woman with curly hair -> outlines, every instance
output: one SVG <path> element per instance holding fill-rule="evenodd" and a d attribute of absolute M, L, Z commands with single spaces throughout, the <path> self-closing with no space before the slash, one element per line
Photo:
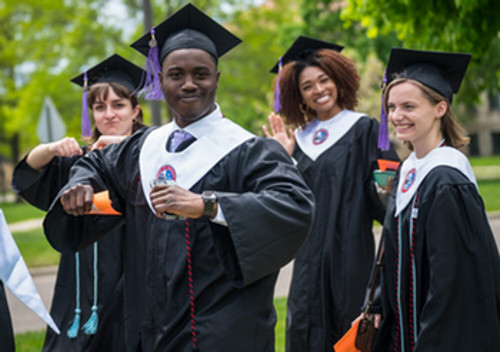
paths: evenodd
<path fill-rule="evenodd" d="M 306 351 L 331 351 L 334 343 L 347 331 L 362 305 L 375 251 L 372 228 L 374 220 L 383 221 L 384 207 L 378 196 L 372 173 L 377 167 L 377 159 L 399 159 L 393 149 L 381 153 L 377 148 L 379 124 L 375 119 L 354 110 L 358 102 L 358 91 L 360 84 L 360 77 L 353 62 L 339 52 L 343 47 L 306 37 L 299 37 L 280 61 L 283 65 L 278 77 L 275 111 L 281 115 L 273 114 L 269 116 L 270 130 L 264 125 L 264 133 L 280 142 L 294 159 L 305 180 L 316 197 L 316 215 L 312 229 L 295 260 L 292 282 L 288 299 L 286 350 L 295 352 Z M 278 72 L 278 65 L 271 71 Z"/>

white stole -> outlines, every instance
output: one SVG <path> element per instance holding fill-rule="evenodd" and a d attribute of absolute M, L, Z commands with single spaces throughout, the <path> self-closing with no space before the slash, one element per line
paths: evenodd
<path fill-rule="evenodd" d="M 9 290 L 23 303 L 35 313 L 51 327 L 54 332 L 60 335 L 60 331 L 47 310 L 37 290 L 32 278 L 8 227 L 2 210 L 0 208 L 0 279 Z"/>
<path fill-rule="evenodd" d="M 154 213 L 149 195 L 152 188 L 151 181 L 161 179 L 173 180 L 176 184 L 185 189 L 189 189 L 201 179 L 215 165 L 232 150 L 254 136 L 249 132 L 221 115 L 217 109 L 217 117 L 207 116 L 194 123 L 202 124 L 204 133 L 198 137 L 189 147 L 180 152 L 175 153 L 166 151 L 166 143 L 171 133 L 176 129 L 173 121 L 151 132 L 146 138 L 140 152 L 139 160 L 141 183 L 147 202 Z"/>
<path fill-rule="evenodd" d="M 295 134 L 297 143 L 303 152 L 314 161 L 323 153 L 336 143 L 339 140 L 349 131 L 362 116 L 366 116 L 366 114 L 355 112 L 348 110 L 343 110 L 335 116 L 325 121 L 320 121 L 316 119 L 308 124 L 304 129 L 296 129 Z"/>
<path fill-rule="evenodd" d="M 421 183 L 429 172 L 436 167 L 441 166 L 449 166 L 457 169 L 463 173 L 469 180 L 477 186 L 476 180 L 472 169 L 468 160 L 465 155 L 456 149 L 451 147 L 443 146 L 445 147 L 436 148 L 427 154 L 424 158 L 418 159 L 414 152 L 404 161 L 400 170 L 399 179 L 396 196 L 396 208 L 395 217 L 397 217 L 400 213 L 408 204 Z"/>

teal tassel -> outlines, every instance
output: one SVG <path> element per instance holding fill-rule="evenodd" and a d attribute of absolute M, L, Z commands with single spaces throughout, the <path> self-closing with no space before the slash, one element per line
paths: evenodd
<path fill-rule="evenodd" d="M 80 323 L 80 316 L 81 310 L 79 309 L 75 309 L 75 316 L 72 324 L 70 328 L 68 329 L 67 334 L 68 338 L 73 339 L 77 337 Z"/>
<path fill-rule="evenodd" d="M 97 311 L 98 307 L 97 298 L 98 300 L 98 243 L 96 242 L 93 247 L 94 253 L 93 270 L 94 268 L 94 301 L 93 305 L 91 309 L 92 313 L 88 321 L 82 326 L 82 329 L 86 335 L 94 335 L 97 330 L 99 320 Z"/>
<path fill-rule="evenodd" d="M 88 335 L 93 335 L 96 333 L 98 325 L 98 321 L 99 321 L 97 310 L 97 306 L 92 306 L 92 312 L 91 316 L 87 322 L 82 326 L 82 330 Z"/>

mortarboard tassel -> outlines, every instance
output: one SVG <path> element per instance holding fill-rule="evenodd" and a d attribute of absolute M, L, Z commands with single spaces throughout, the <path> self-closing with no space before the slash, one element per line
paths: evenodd
<path fill-rule="evenodd" d="M 279 62 L 278 69 L 278 73 L 274 94 L 274 110 L 277 115 L 281 109 L 280 96 L 280 82 L 282 67 L 282 57 L 280 57 Z"/>
<path fill-rule="evenodd" d="M 68 338 L 73 339 L 77 337 L 79 329 L 81 309 L 80 308 L 80 286 L 79 263 L 79 253 L 75 253 L 75 258 L 76 292 L 76 301 L 75 316 L 72 323 L 70 327 L 67 331 Z"/>
<path fill-rule="evenodd" d="M 139 93 L 139 96 L 144 96 L 146 100 L 153 101 L 159 101 L 163 100 L 163 93 L 161 89 L 161 85 L 159 79 L 159 74 L 161 70 L 159 59 L 158 47 L 157 42 L 155 36 L 155 31 L 152 27 L 151 32 L 151 39 L 149 42 L 149 50 L 146 63 L 146 75 L 145 82 L 143 87 Z"/>
<path fill-rule="evenodd" d="M 98 308 L 97 302 L 98 298 L 98 286 L 97 288 L 98 282 L 98 244 L 96 241 L 94 244 L 94 260 L 93 264 L 94 278 L 94 298 L 93 305 L 91 309 L 92 313 L 90 317 L 86 323 L 82 327 L 82 329 L 86 335 L 93 335 L 96 333 L 99 321 L 97 310 Z"/>
<path fill-rule="evenodd" d="M 91 125 L 89 113 L 88 108 L 88 80 L 87 73 L 85 70 L 84 77 L 84 82 L 82 100 L 82 108 L 81 119 L 82 123 L 81 128 L 81 133 L 83 138 L 91 138 L 92 136 Z"/>
<path fill-rule="evenodd" d="M 382 86 L 381 108 L 380 119 L 380 123 L 378 141 L 378 148 L 383 151 L 389 150 L 390 146 L 389 133 L 388 122 L 388 118 L 386 112 L 384 108 L 384 102 L 385 98 L 384 95 L 384 91 L 387 81 L 386 73 L 385 71 Z"/>

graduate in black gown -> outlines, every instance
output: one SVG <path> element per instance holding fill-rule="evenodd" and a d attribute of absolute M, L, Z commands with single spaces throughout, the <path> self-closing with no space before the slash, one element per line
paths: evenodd
<path fill-rule="evenodd" d="M 385 107 L 398 139 L 405 142 L 413 152 L 400 167 L 389 201 L 383 232 L 385 255 L 382 266 L 378 303 L 380 327 L 372 351 L 498 351 L 500 344 L 500 262 L 499 255 L 471 167 L 466 157 L 457 149 L 468 143 L 463 131 L 454 118 L 451 108 L 452 97 L 458 90 L 470 59 L 470 54 L 421 51 L 393 48 L 387 68 L 388 85 L 385 89 Z"/>
<path fill-rule="evenodd" d="M 85 135 L 91 135 L 92 145 L 81 147 L 73 137 L 35 147 L 15 168 L 12 184 L 15 191 L 31 204 L 43 210 L 47 210 L 61 188 L 68 182 L 71 166 L 88 153 L 91 149 L 100 148 L 110 143 L 117 143 L 144 126 L 142 122 L 142 112 L 136 96 L 131 94 L 139 85 L 145 71 L 120 56 L 115 54 L 71 81 L 90 90 L 84 94 L 83 109 L 91 108 L 95 126 L 92 132 L 88 123 L 88 130 L 81 133 Z M 63 332 L 58 336 L 48 327 L 44 344 L 43 351 L 121 351 L 125 349 L 123 301 L 123 263 L 122 252 L 123 228 L 119 228 L 95 244 L 76 253 L 63 253 L 60 260 L 51 308 L 51 314 Z"/>
<path fill-rule="evenodd" d="M 154 127 L 138 132 L 121 144 L 98 151 L 79 161 L 72 169 L 72 176 L 45 219 L 44 228 L 53 246 L 62 251 L 74 250 L 104 235 L 105 225 L 94 216 L 88 214 L 93 192 L 109 189 L 114 208 L 125 215 L 125 297 L 136 297 L 125 304 L 141 307 L 131 319 L 140 322 L 141 351 L 240 351 L 274 351 L 274 329 L 276 318 L 273 302 L 273 292 L 279 269 L 293 259 L 308 233 L 314 212 L 313 196 L 287 154 L 277 142 L 254 136 L 223 115 L 215 100 L 220 74 L 217 68 L 218 58 L 239 43 L 238 39 L 189 3 L 154 29 L 161 66 L 161 86 L 168 104 L 173 111 L 174 121 L 158 128 Z M 149 32 L 132 45 L 147 55 L 151 36 Z M 136 262 L 145 261 L 145 269 Z"/>
<path fill-rule="evenodd" d="M 377 149 L 379 124 L 376 120 L 362 113 L 351 111 L 356 107 L 360 78 L 353 62 L 341 54 L 341 46 L 306 37 L 300 36 L 279 61 L 283 66 L 278 75 L 279 80 L 276 112 L 282 115 L 287 125 L 297 130 L 290 130 L 288 135 L 283 121 L 279 115 L 273 114 L 269 115 L 270 131 L 264 125 L 264 132 L 278 140 L 296 160 L 297 166 L 315 196 L 317 209 L 312 231 L 295 259 L 292 282 L 287 304 L 286 351 L 331 351 L 333 345 L 349 328 L 353 319 L 359 315 L 375 252 L 372 228 L 374 220 L 383 221 L 384 208 L 376 192 L 372 172 L 377 166 L 377 159 L 399 159 L 393 149 L 383 152 Z M 278 63 L 271 71 L 278 74 Z"/>
<path fill-rule="evenodd" d="M 0 352 L 14 352 L 15 350 L 13 331 L 10 313 L 3 283 L 0 280 Z"/>

